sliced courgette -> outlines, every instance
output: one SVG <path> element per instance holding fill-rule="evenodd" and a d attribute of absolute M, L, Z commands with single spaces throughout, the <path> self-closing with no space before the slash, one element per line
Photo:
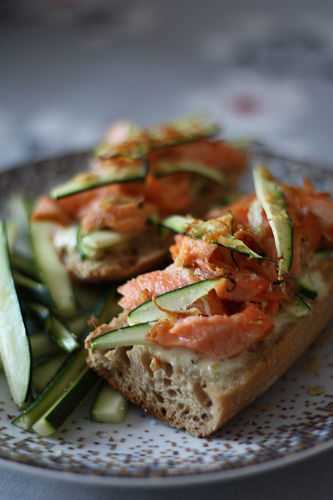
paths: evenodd
<path fill-rule="evenodd" d="M 31 300 L 36 300 L 42 304 L 46 305 L 50 305 L 50 296 L 46 287 L 41 283 L 25 275 L 18 271 L 13 270 L 13 276 L 16 286 L 23 295 Z"/>
<path fill-rule="evenodd" d="M 202 297 L 205 296 L 219 284 L 225 278 L 219 278 L 215 279 L 209 279 L 196 282 L 178 289 L 167 292 L 158 296 L 154 302 L 150 300 L 140 305 L 135 309 L 129 313 L 128 320 L 128 325 L 132 325 L 154 321 L 160 319 L 164 318 L 168 315 L 163 309 L 174 311 L 185 311 L 189 306 Z"/>
<path fill-rule="evenodd" d="M 67 417 L 80 402 L 90 389 L 94 386 L 97 381 L 97 376 L 87 367 L 86 362 L 87 352 L 83 348 L 70 354 L 65 360 L 63 364 L 36 400 L 23 412 L 13 422 L 14 424 L 28 430 L 37 422 L 36 426 L 34 430 L 42 435 L 50 435 L 60 426 Z"/>
<path fill-rule="evenodd" d="M 32 375 L 32 383 L 34 390 L 39 393 L 43 391 L 43 390 L 54 376 L 57 372 L 63 363 L 65 359 L 66 355 L 61 353 L 60 355 L 56 356 L 33 368 Z"/>
<path fill-rule="evenodd" d="M 91 419 L 96 422 L 101 423 L 105 423 L 120 424 L 125 420 L 128 409 L 128 403 L 124 396 L 107 384 L 103 384 L 96 397 L 91 410 Z"/>
<path fill-rule="evenodd" d="M 9 250 L 12 251 L 15 247 L 18 237 L 18 227 L 14 220 L 8 220 L 7 218 L 6 223 L 6 227 L 8 246 Z"/>
<path fill-rule="evenodd" d="M 25 304 L 29 311 L 36 320 L 43 325 L 44 325 L 50 315 L 50 311 L 45 305 L 35 302 L 29 302 L 29 301 L 25 303 Z"/>
<path fill-rule="evenodd" d="M 127 241 L 127 237 L 123 234 L 110 230 L 101 230 L 95 231 L 85 234 L 79 229 L 77 233 L 77 250 L 79 251 L 81 258 L 96 259 L 100 259 L 111 249 L 120 244 L 122 244 Z"/>
<path fill-rule="evenodd" d="M 253 258 L 260 259 L 263 257 L 251 249 L 241 240 L 233 236 L 230 229 L 228 235 L 225 231 L 225 226 L 230 224 L 230 214 L 228 214 L 218 219 L 214 219 L 206 221 L 178 215 L 170 216 L 162 220 L 159 224 L 164 227 L 174 232 L 184 234 L 189 237 L 202 240 L 208 243 L 220 245 L 231 250 Z"/>
<path fill-rule="evenodd" d="M 222 185 L 226 185 L 226 177 L 224 173 L 220 170 L 216 168 L 210 167 L 202 163 L 193 161 L 177 161 L 175 162 L 159 161 L 154 170 L 154 174 L 158 177 L 162 177 L 172 175 L 178 173 L 190 173 L 195 174 L 215 182 Z"/>
<path fill-rule="evenodd" d="M 318 295 L 322 295 L 326 294 L 327 290 L 327 284 L 323 278 L 323 274 L 318 270 L 316 271 L 311 271 L 307 272 L 301 276 L 298 280 L 299 289 L 299 293 L 303 296 L 312 300 L 317 299 Z"/>
<path fill-rule="evenodd" d="M 50 339 L 45 333 L 39 333 L 33 335 L 29 337 L 31 348 L 33 363 L 34 366 L 40 364 L 41 360 L 44 360 L 54 354 L 59 353 L 59 349 Z M 3 371 L 3 366 L 1 360 L 0 363 L 0 371 Z"/>
<path fill-rule="evenodd" d="M 111 330 L 96 338 L 92 341 L 91 346 L 92 350 L 106 350 L 111 349 L 117 347 L 125 346 L 142 345 L 149 344 L 149 341 L 146 340 L 146 335 L 155 323 L 153 322 L 147 323 L 137 324 L 133 326 L 124 327 L 117 330 Z"/>
<path fill-rule="evenodd" d="M 30 203 L 27 199 L 24 198 L 20 195 L 14 195 L 9 199 L 8 206 L 8 211 L 10 220 L 13 221 L 16 227 L 16 235 L 14 245 L 10 245 L 10 251 L 16 251 L 25 256 L 31 257 L 31 245 L 29 231 L 29 225 Z"/>
<path fill-rule="evenodd" d="M 98 381 L 97 375 L 86 366 L 75 379 L 73 378 L 57 401 L 33 424 L 33 430 L 43 437 L 53 435 L 66 419 L 81 402 Z"/>
<path fill-rule="evenodd" d="M 317 298 L 318 294 L 319 293 L 315 290 L 307 286 L 305 286 L 299 283 L 298 290 L 299 294 L 302 296 L 311 300 L 315 300 Z"/>
<path fill-rule="evenodd" d="M 79 343 L 76 334 L 67 327 L 64 323 L 54 316 L 50 310 L 44 306 L 40 304 L 32 303 L 28 303 L 27 306 L 29 310 L 41 325 L 41 326 L 45 328 L 47 332 L 50 336 L 55 344 L 62 350 L 66 352 L 71 352 L 79 347 Z"/>
<path fill-rule="evenodd" d="M 293 258 L 293 225 L 288 213 L 288 209 L 283 189 L 266 168 L 259 166 L 254 169 L 253 173 L 256 195 L 264 210 L 273 233 L 278 260 L 278 276 L 280 280 L 284 275 L 289 272 L 292 266 Z"/>
<path fill-rule="evenodd" d="M 286 306 L 286 311 L 293 316 L 297 318 L 303 317 L 310 313 L 311 312 L 311 308 L 304 299 L 300 296 L 296 296 L 294 300 Z"/>
<path fill-rule="evenodd" d="M 50 337 L 44 333 L 36 333 L 30 337 L 31 349 L 34 362 L 38 362 L 39 360 L 44 359 L 55 353 L 59 353 L 59 349 L 57 345 L 50 339 Z"/>
<path fill-rule="evenodd" d="M 86 351 L 81 349 L 76 351 L 68 356 L 61 367 L 53 378 L 38 397 L 17 417 L 13 420 L 13 424 L 27 430 L 31 429 L 35 422 L 41 418 L 58 400 L 58 399 L 63 397 L 72 386 L 74 381 L 86 370 Z"/>
<path fill-rule="evenodd" d="M 54 316 L 50 315 L 46 323 L 46 327 L 48 332 L 53 340 L 58 346 L 62 350 L 67 352 L 71 352 L 75 350 L 79 347 L 79 343 L 75 334 L 68 330 L 68 328 L 60 321 L 56 318 Z"/>
<path fill-rule="evenodd" d="M 55 308 L 60 315 L 65 317 L 74 316 L 76 311 L 75 299 L 70 279 L 66 271 L 57 254 L 52 241 L 52 235 L 55 225 L 43 222 L 32 222 L 30 225 L 30 230 L 33 250 L 35 262 L 41 276 L 43 282 L 46 286 L 49 292 Z"/>
<path fill-rule="evenodd" d="M 18 252 L 11 252 L 10 257 L 11 266 L 17 271 L 23 274 L 36 281 L 39 281 L 39 277 L 38 272 L 35 266 L 35 264 L 32 258 Z"/>
<path fill-rule="evenodd" d="M 0 296 L 0 354 L 4 370 L 11 394 L 15 403 L 21 408 L 27 400 L 31 379 L 32 356 L 26 329 L 24 323 L 10 267 L 7 244 L 5 224 L 0 221 L 0 281 L 1 285 Z"/>
<path fill-rule="evenodd" d="M 134 182 L 141 182 L 145 179 L 147 172 L 147 166 L 143 163 L 138 164 L 118 167 L 105 166 L 105 172 L 102 173 L 92 172 L 83 173 L 76 176 L 67 182 L 53 189 L 50 194 L 51 198 L 55 199 L 59 199 L 86 191 L 102 187 L 107 185 Z"/>

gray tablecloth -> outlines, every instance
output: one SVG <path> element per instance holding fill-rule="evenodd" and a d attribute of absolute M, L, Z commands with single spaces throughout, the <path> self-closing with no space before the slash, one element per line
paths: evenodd
<path fill-rule="evenodd" d="M 111 1 L 85 2 L 65 11 L 63 2 L 33 2 L 16 1 L 1 2 L 0 18 L 0 166 L 4 167 L 33 158 L 67 150 L 84 148 L 94 144 L 106 126 L 116 118 L 130 118 L 141 123 L 149 123 L 176 117 L 191 111 L 206 111 L 224 123 L 226 135 L 259 138 L 276 149 L 295 156 L 317 159 L 330 165 L 332 153 L 333 107 L 333 44 L 332 25 L 333 7 L 323 2 L 296 1 L 290 2 L 244 1 L 184 1 L 180 2 L 144 1 L 129 2 Z M 324 499 L 332 497 L 333 483 L 331 468 L 333 452 L 295 466 L 258 477 L 210 488 L 211 498 L 278 499 Z M 0 499 L 49 499 L 121 498 L 121 492 L 83 488 L 68 484 L 54 483 L 2 470 L 0 474 Z M 203 489 L 187 490 L 188 497 L 202 497 Z M 175 498 L 185 498 L 184 491 L 169 492 Z M 126 493 L 126 498 L 140 497 L 139 491 Z M 157 491 L 143 494 L 143 499 L 155 496 Z"/>

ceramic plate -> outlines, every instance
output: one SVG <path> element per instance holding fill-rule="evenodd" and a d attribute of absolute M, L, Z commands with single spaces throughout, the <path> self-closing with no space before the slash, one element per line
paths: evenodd
<path fill-rule="evenodd" d="M 92 423 L 89 419 L 89 400 L 71 416 L 56 437 L 48 439 L 21 430 L 11 425 L 11 419 L 17 412 L 9 396 L 5 381 L 0 379 L 0 455 L 2 464 L 43 475 L 98 484 L 137 486 L 184 484 L 220 481 L 266 470 L 301 459 L 333 446 L 333 338 L 329 327 L 312 349 L 270 390 L 213 437 L 208 439 L 195 438 L 181 431 L 175 430 L 147 416 L 140 410 L 132 408 L 127 421 L 119 426 Z M 88 154 L 76 154 L 26 165 L 0 174 L 0 203 L 4 204 L 9 194 L 20 191 L 31 196 L 43 192 L 51 185 L 64 179 L 71 173 L 85 166 L 88 160 Z M 318 188 L 333 192 L 333 174 L 317 167 L 269 157 L 268 162 L 270 168 L 283 179 L 292 182 L 299 182 L 305 174 L 313 180 Z M 243 182 L 243 190 L 250 189 L 250 175 Z"/>

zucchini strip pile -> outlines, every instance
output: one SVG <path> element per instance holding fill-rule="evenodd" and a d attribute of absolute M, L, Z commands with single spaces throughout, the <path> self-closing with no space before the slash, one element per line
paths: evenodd
<path fill-rule="evenodd" d="M 10 202 L 12 211 L 19 213 L 29 226 L 18 224 L 9 245 L 6 236 L 6 224 L 0 221 L 0 271 L 2 284 L 0 298 L 0 318 L 2 335 L 0 337 L 0 369 L 4 371 L 13 400 L 22 411 L 12 422 L 25 430 L 32 430 L 43 436 L 48 436 L 56 432 L 65 420 L 96 385 L 99 378 L 86 366 L 86 353 L 82 343 L 88 331 L 87 320 L 92 316 L 99 318 L 99 322 L 108 322 L 119 312 L 115 288 L 94 290 L 73 285 L 50 243 L 51 224 L 30 222 L 28 204 L 22 199 L 16 198 Z M 103 421 L 120 422 L 125 416 L 126 402 L 121 403 L 122 396 L 113 393 L 111 400 L 109 395 L 102 397 L 109 399 L 110 418 L 107 410 L 103 414 Z M 98 414 L 99 404 L 99 396 L 96 401 Z M 95 413 L 93 405 L 91 412 L 92 419 Z M 24 208 L 27 212 L 21 215 Z"/>
<path fill-rule="evenodd" d="M 21 311 L 12 273 L 10 267 L 10 263 L 7 247 L 6 226 L 2 221 L 0 224 L 0 280 L 1 284 L 0 303 L 0 353 L 3 367 L 12 397 L 15 403 L 20 407 L 24 405 L 28 399 L 30 386 L 32 357 L 26 328 Z"/>

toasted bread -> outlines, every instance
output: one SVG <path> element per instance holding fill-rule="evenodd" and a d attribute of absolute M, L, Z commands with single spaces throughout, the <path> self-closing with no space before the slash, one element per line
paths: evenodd
<path fill-rule="evenodd" d="M 119 248 L 100 259 L 83 259 L 77 250 L 72 248 L 62 248 L 60 254 L 66 268 L 73 278 L 82 281 L 90 283 L 117 281 L 127 279 L 141 273 L 154 269 L 168 260 L 168 251 L 171 238 L 160 238 L 156 230 L 148 230 L 128 244 L 124 247 Z"/>
<path fill-rule="evenodd" d="M 276 328 L 255 351 L 244 353 L 232 359 L 214 362 L 182 349 L 167 349 L 154 346 L 136 346 L 128 348 L 122 347 L 104 352 L 89 349 L 90 342 L 99 332 L 92 333 L 86 342 L 89 351 L 88 364 L 132 402 L 142 407 L 148 413 L 178 428 L 184 429 L 195 436 L 204 437 L 212 434 L 266 390 L 292 365 L 317 338 L 332 316 L 333 306 L 333 287 L 331 274 L 327 293 L 321 298 L 315 301 L 311 310 L 305 317 L 288 320 L 277 332 Z M 121 316 L 119 320 L 119 327 L 125 316 Z"/>

